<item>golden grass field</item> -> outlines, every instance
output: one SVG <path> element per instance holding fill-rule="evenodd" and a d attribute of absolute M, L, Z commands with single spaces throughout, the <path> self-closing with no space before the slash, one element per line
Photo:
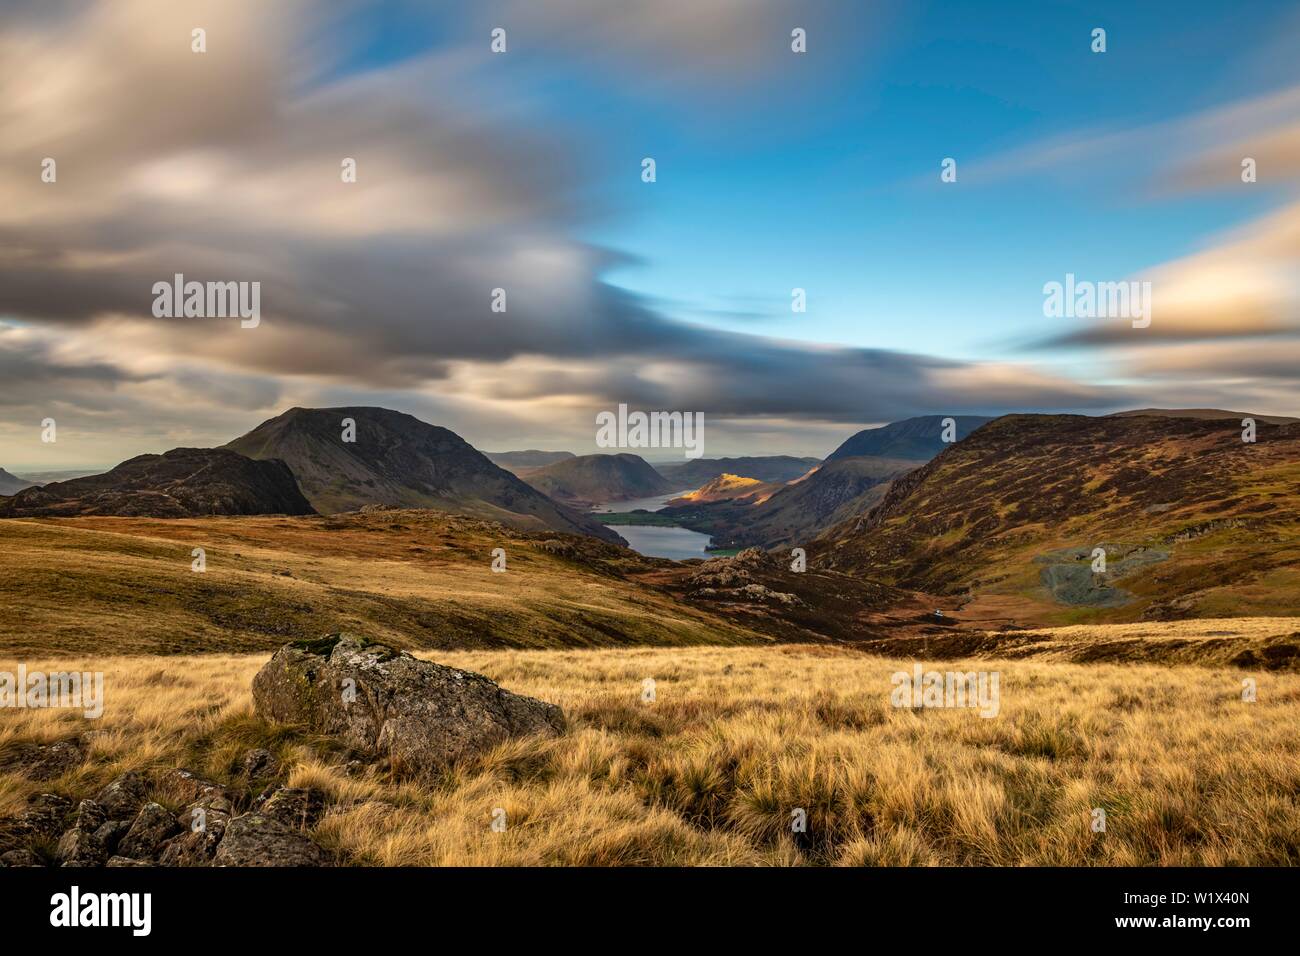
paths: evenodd
<path fill-rule="evenodd" d="M 398 647 L 575 647 L 620 644 L 713 644 L 766 642 L 768 638 L 608 573 L 549 554 L 535 546 L 551 535 L 527 535 L 490 523 L 425 510 L 301 518 L 267 517 L 179 519 L 89 518 L 0 521 L 0 654 L 153 653 L 163 655 L 272 650 L 289 641 L 347 629 Z M 499 546 L 507 552 L 508 572 L 491 572 L 491 551 Z M 191 571 L 193 548 L 205 550 L 206 572 Z M 642 561 L 631 552 L 622 551 L 624 564 Z"/>
<path fill-rule="evenodd" d="M 16 811 L 38 788 L 84 798 L 125 769 L 165 770 L 181 765 L 239 787 L 232 770 L 246 748 L 268 745 L 290 766 L 289 785 L 323 788 L 332 804 L 314 834 L 344 864 L 379 865 L 1226 865 L 1300 864 L 1300 675 L 1216 667 L 1097 663 L 1084 665 L 1034 659 L 927 662 L 934 669 L 995 669 L 1001 672 L 1001 713 L 986 720 L 972 710 L 892 708 L 890 674 L 913 663 L 829 646 L 440 651 L 421 655 L 486 674 L 509 689 L 559 703 L 569 719 L 569 732 L 555 740 L 518 739 L 430 781 L 391 779 L 375 768 L 349 778 L 336 743 L 267 724 L 253 715 L 249 682 L 268 655 L 139 656 L 23 658 L 29 668 L 104 670 L 107 710 L 97 722 L 71 712 L 13 710 L 0 723 L 0 754 L 18 744 L 95 733 L 85 765 L 40 785 L 13 774 L 0 774 L 0 816 Z M 1107 831 L 1095 834 L 1089 827 L 1095 806 L 1107 810 Z M 808 834 L 790 833 L 794 808 L 807 811 Z M 1257 680 L 1258 701 L 1242 701 L 1242 679 Z M 656 701 L 641 702 L 642 681 L 656 681 Z M 506 813 L 505 833 L 489 827 L 496 807 Z"/>

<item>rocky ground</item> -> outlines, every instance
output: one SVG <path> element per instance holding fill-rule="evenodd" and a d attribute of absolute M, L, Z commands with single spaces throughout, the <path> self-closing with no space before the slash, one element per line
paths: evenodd
<path fill-rule="evenodd" d="M 334 861 L 310 834 L 326 809 L 328 795 L 316 789 L 285 786 L 281 762 L 264 747 L 244 753 L 229 786 L 179 767 L 151 775 L 136 771 L 123 773 L 91 797 L 77 801 L 55 792 L 34 792 L 24 810 L 0 823 L 0 866 L 322 866 Z M 252 687 L 256 711 L 264 719 L 332 737 L 356 758 L 347 765 L 353 773 L 379 761 L 396 776 L 431 775 L 459 759 L 476 755 L 514 737 L 555 737 L 565 729 L 564 714 L 554 705 L 505 691 L 483 675 L 440 665 L 361 638 L 335 635 L 316 641 L 284 646 L 255 676 Z M 91 734 L 79 740 L 10 748 L 0 769 L 17 770 L 32 781 L 57 779 L 83 762 Z"/>
<path fill-rule="evenodd" d="M 135 771 L 121 775 L 91 797 L 77 801 L 56 793 L 35 793 L 24 811 L 0 823 L 0 866 L 57 866 L 84 867 L 243 865 L 260 866 L 327 865 L 331 858 L 309 835 L 325 807 L 324 795 L 315 790 L 285 787 L 279 780 L 280 766 L 268 750 L 250 750 L 241 761 L 242 778 L 235 786 L 224 786 L 179 767 L 153 777 Z M 59 775 L 71 759 L 80 760 L 80 748 L 69 740 L 28 753 L 27 773 L 34 776 Z"/>

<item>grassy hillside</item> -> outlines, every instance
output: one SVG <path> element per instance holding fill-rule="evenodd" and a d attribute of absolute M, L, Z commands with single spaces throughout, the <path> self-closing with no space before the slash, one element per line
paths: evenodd
<path fill-rule="evenodd" d="M 947 447 L 943 439 L 947 416 L 934 415 L 910 418 L 879 427 L 862 430 L 849 438 L 827 457 L 827 461 L 856 457 L 880 457 L 918 461 L 928 461 Z M 991 419 L 985 416 L 953 416 L 955 439 L 960 440 Z"/>
<path fill-rule="evenodd" d="M 803 479 L 778 488 L 765 497 L 673 505 L 660 511 L 688 528 L 711 534 L 719 547 L 746 547 L 806 546 L 822 532 L 840 522 L 866 513 L 883 497 L 890 481 L 919 466 L 917 461 L 872 457 L 856 457 L 827 461 Z"/>
<path fill-rule="evenodd" d="M 787 482 L 796 480 L 820 463 L 819 459 L 808 457 L 778 456 L 750 456 L 716 459 L 702 458 L 679 462 L 658 462 L 655 467 L 673 486 L 671 490 L 699 487 L 720 476 L 728 473 L 748 477 L 767 482 Z"/>
<path fill-rule="evenodd" d="M 1300 675 L 1258 673 L 1258 701 L 1241 700 L 1241 671 L 1214 668 L 964 660 L 949 665 L 966 671 L 996 666 L 1001 676 L 1001 711 L 988 720 L 967 709 L 900 710 L 889 705 L 892 672 L 911 669 L 911 660 L 870 657 L 840 648 L 789 647 L 438 652 L 438 661 L 485 673 L 509 689 L 559 703 L 568 717 L 569 731 L 555 740 L 516 739 L 429 782 L 395 779 L 377 765 L 350 774 L 336 745 L 254 717 L 248 683 L 267 655 L 59 659 L 56 666 L 105 671 L 108 706 L 102 720 L 89 722 L 66 711 L 18 710 L 0 726 L 0 818 L 17 812 L 37 789 L 81 799 L 129 768 L 154 774 L 182 765 L 252 796 L 234 770 L 249 747 L 268 746 L 288 767 L 288 785 L 323 790 L 329 808 L 313 833 L 341 863 L 377 865 L 788 865 L 1300 865 L 1300 772 L 1294 729 L 1300 721 Z M 65 739 L 90 730 L 88 760 L 53 780 L 36 783 L 3 766 L 24 745 Z M 801 807 L 807 814 L 807 833 L 791 833 L 791 814 Z M 1107 812 L 1104 834 L 1089 827 L 1098 806 Z M 497 807 L 507 814 L 504 834 L 489 828 Z M 655 701 L 640 699 L 646 678 L 655 680 Z M 54 669 L 56 663 L 27 659 L 28 667 Z M 174 798 L 158 790 L 153 796 L 175 810 Z"/>
<path fill-rule="evenodd" d="M 348 628 L 403 647 L 582 646 L 647 643 L 677 644 L 758 641 L 755 633 L 679 604 L 654 590 L 624 581 L 623 573 L 644 572 L 666 564 L 587 537 L 513 531 L 500 525 L 428 511 L 384 511 L 339 516 L 178 519 L 83 518 L 0 521 L 0 653 L 189 653 L 269 649 L 293 639 Z M 193 547 L 205 549 L 207 571 L 199 574 L 190 569 Z M 505 548 L 507 572 L 491 572 L 492 549 Z"/>
<path fill-rule="evenodd" d="M 984 426 L 925 466 L 897 480 L 876 509 L 827 531 L 813 549 L 823 566 L 869 575 L 899 586 L 948 595 L 966 595 L 986 615 L 1053 623 L 1300 614 L 1300 425 L 1260 425 L 1256 444 L 1243 443 L 1239 423 L 1149 416 L 1111 417 L 1012 415 Z M 1107 573 L 1094 575 L 1091 565 L 1096 547 L 1106 551 Z"/>
<path fill-rule="evenodd" d="M 525 470 L 522 474 L 527 483 L 549 497 L 578 508 L 605 502 L 644 498 L 665 494 L 680 489 L 670 483 L 639 455 L 625 454 L 596 454 L 568 458 L 540 468 Z"/>
<path fill-rule="evenodd" d="M 530 531 L 549 529 L 587 534 L 623 544 L 622 539 L 598 523 L 554 501 L 488 459 L 452 431 L 395 411 L 370 406 L 321 409 L 293 408 L 227 444 L 227 448 L 254 459 L 278 459 L 288 465 L 307 499 L 322 514 L 355 511 L 369 505 L 431 509 L 493 521 Z M 344 422 L 354 423 L 354 432 L 345 431 Z"/>

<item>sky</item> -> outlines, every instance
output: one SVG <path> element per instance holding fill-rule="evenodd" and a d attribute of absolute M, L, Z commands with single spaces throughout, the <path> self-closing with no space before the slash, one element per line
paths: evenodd
<path fill-rule="evenodd" d="M 705 414 L 705 454 L 827 454 L 856 429 L 918 414 L 1099 413 L 1134 407 L 1212 407 L 1294 415 L 1300 340 L 1300 6 L 1284 2 L 1006 3 L 741 0 L 503 0 L 475 4 L 352 0 L 0 0 L 0 466 L 15 472 L 109 466 L 134 454 L 223 443 L 292 406 L 385 405 L 453 429 L 481 450 L 540 448 L 595 452 L 595 414 L 621 405 Z M 250 329 L 227 317 L 155 317 L 153 284 L 179 273 L 192 280 L 260 282 L 261 323 Z M 1150 282 L 1152 319 L 1045 315 L 1044 286 L 1070 275 L 1089 282 Z M 495 288 L 506 289 L 506 312 L 491 311 Z M 344 158 L 356 160 L 356 182 L 339 175 Z M 42 422 L 53 418 L 58 440 L 42 442 Z M 806 52 L 792 51 L 792 30 L 805 31 Z M 493 30 L 505 30 L 505 52 L 492 51 Z"/>

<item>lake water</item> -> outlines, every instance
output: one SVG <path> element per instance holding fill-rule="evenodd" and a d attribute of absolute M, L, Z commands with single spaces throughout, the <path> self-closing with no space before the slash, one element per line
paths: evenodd
<path fill-rule="evenodd" d="M 611 528 L 626 539 L 632 549 L 646 556 L 662 557 L 677 560 L 708 556 L 706 550 L 711 541 L 709 535 L 678 527 L 638 526 L 618 526 Z M 687 489 L 662 496 L 604 503 L 593 510 L 597 513 L 625 513 L 640 509 L 653 512 L 665 506 L 668 501 L 692 489 Z"/>

